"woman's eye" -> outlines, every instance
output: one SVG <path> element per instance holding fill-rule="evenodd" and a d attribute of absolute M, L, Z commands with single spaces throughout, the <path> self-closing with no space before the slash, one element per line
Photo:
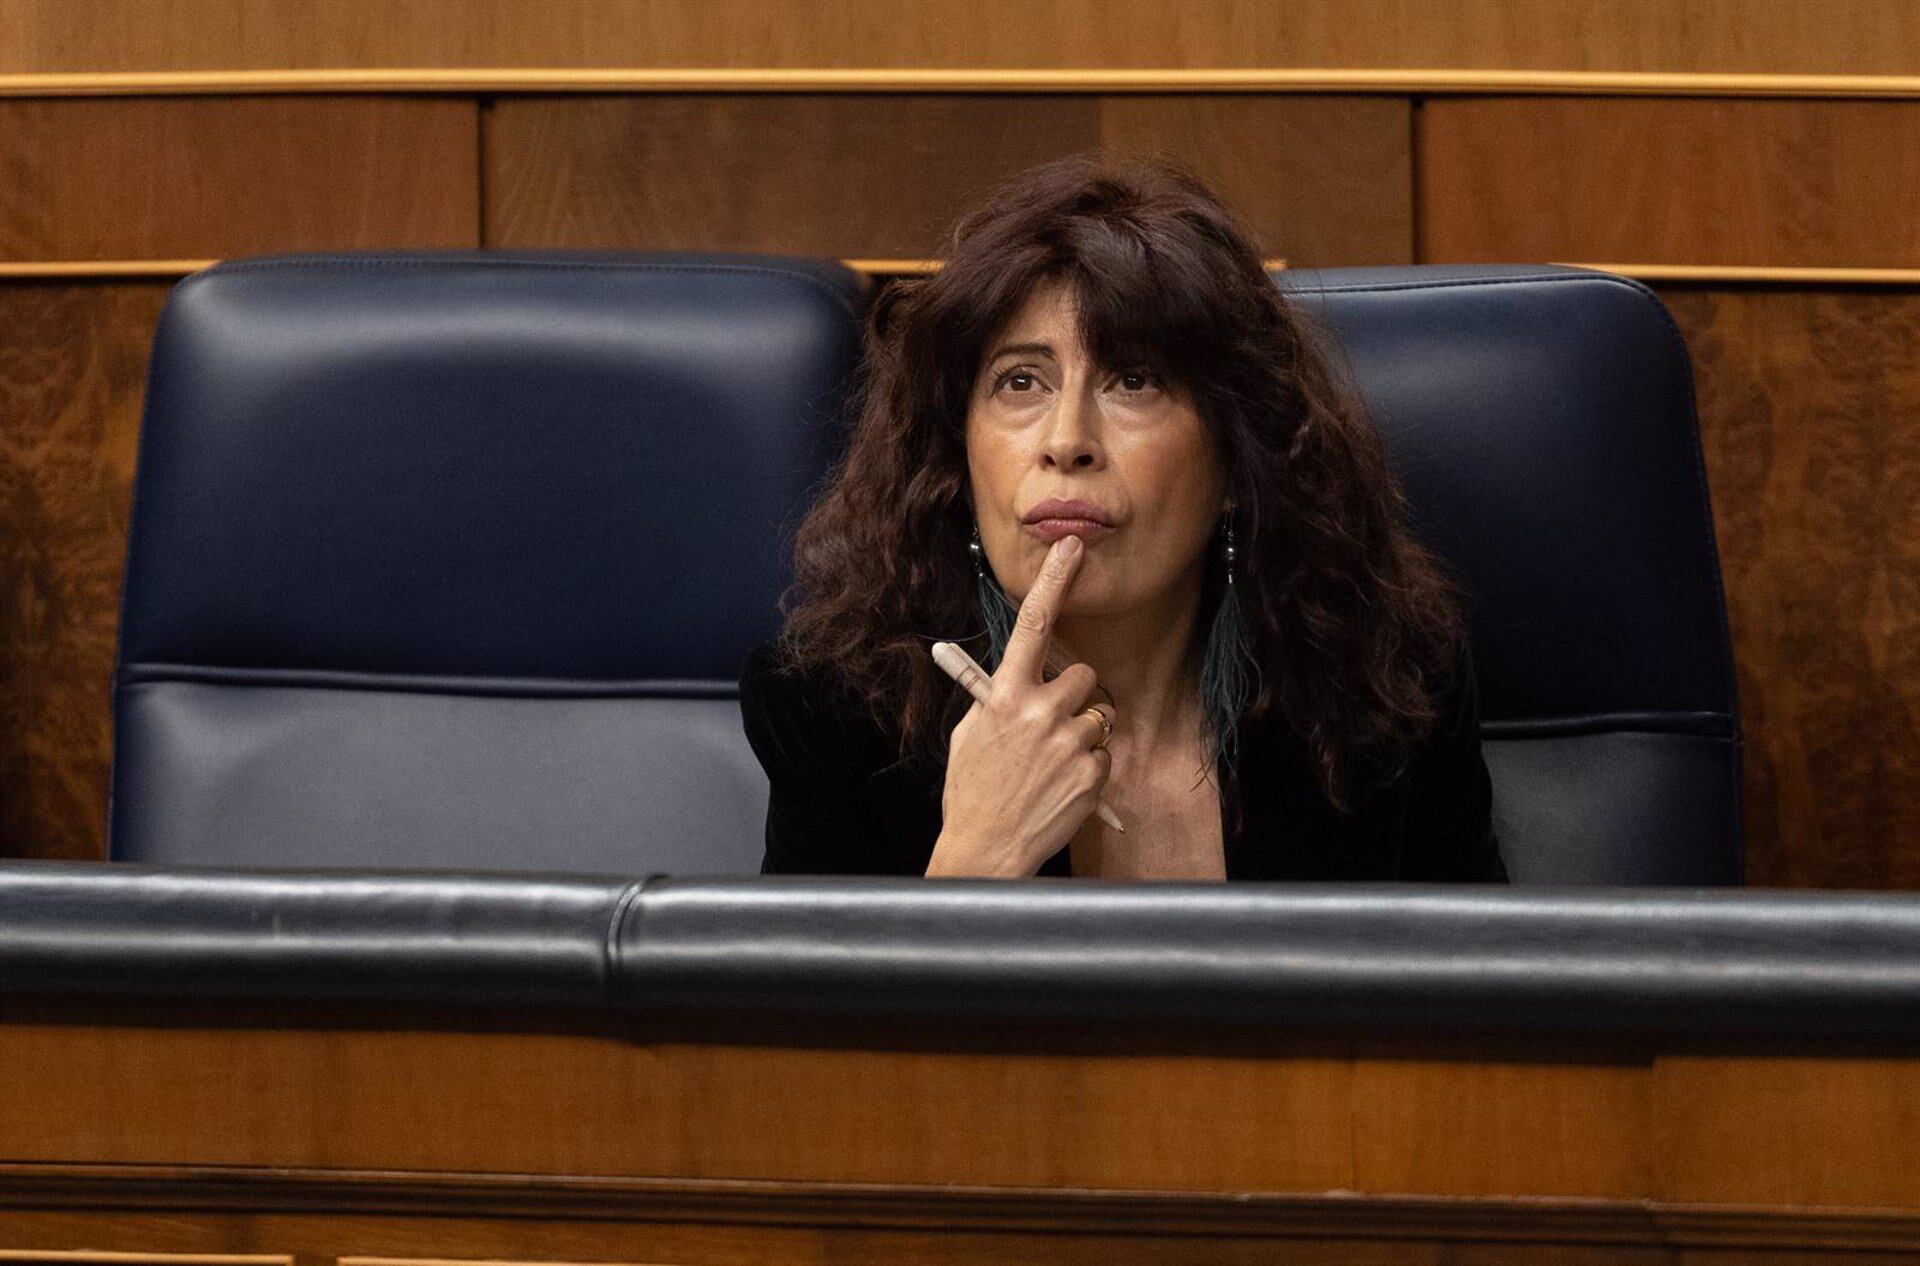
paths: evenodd
<path fill-rule="evenodd" d="M 1119 379 L 1124 390 L 1130 393 L 1144 392 L 1155 381 L 1153 375 L 1145 371 L 1138 371 L 1121 374 Z"/>
<path fill-rule="evenodd" d="M 1024 391 L 1030 389 L 1034 377 L 1030 372 L 1019 370 L 1010 370 L 1001 374 L 996 383 L 996 388 L 1019 381 L 1027 385 L 1018 389 Z"/>

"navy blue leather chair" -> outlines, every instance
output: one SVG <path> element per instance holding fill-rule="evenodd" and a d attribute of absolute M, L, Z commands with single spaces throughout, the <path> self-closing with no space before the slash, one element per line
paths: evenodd
<path fill-rule="evenodd" d="M 1732 657 L 1688 351 L 1668 311 L 1645 285 L 1613 274 L 1561 266 L 1436 265 L 1284 271 L 1276 279 L 1320 329 L 1385 436 L 1421 537 L 1453 564 L 1468 588 L 1485 752 L 1494 787 L 1496 831 L 1516 883 L 1725 885 L 1741 882 L 1740 738 Z"/>
<path fill-rule="evenodd" d="M 230 260 L 182 280 L 156 329 L 136 478 L 116 676 L 110 855 L 157 863 L 754 873 L 761 859 L 766 784 L 739 728 L 736 681 L 745 650 L 772 631 L 788 572 L 783 540 L 831 460 L 858 347 L 865 282 L 837 263 L 785 258 L 627 252 L 377 251 Z"/>
<path fill-rule="evenodd" d="M 739 732 L 733 680 L 746 647 L 772 630 L 791 528 L 837 443 L 840 394 L 858 353 L 858 281 L 836 265 L 790 259 L 613 253 L 375 252 L 228 262 L 180 283 L 157 332 L 137 480 L 116 692 L 113 856 L 149 862 L 755 874 L 762 847 L 765 783 Z M 1686 348 L 1652 292 L 1611 274 L 1545 266 L 1419 266 L 1282 272 L 1277 281 L 1327 333 L 1386 436 L 1422 533 L 1467 581 L 1498 830 L 1516 880 L 1529 883 L 1678 884 L 1739 880 L 1739 738 L 1726 624 Z"/>

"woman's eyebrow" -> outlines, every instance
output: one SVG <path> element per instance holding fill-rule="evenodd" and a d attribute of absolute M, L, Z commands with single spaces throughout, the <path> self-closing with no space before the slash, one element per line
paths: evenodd
<path fill-rule="evenodd" d="M 1026 353 L 1040 354 L 1056 360 L 1057 356 L 1052 345 L 1046 342 L 1023 342 L 1004 345 L 995 351 L 989 358 L 989 363 L 1009 354 Z"/>

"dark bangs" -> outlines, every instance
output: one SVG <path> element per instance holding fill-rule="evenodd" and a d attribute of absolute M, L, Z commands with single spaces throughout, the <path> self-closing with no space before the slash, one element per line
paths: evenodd
<path fill-rule="evenodd" d="M 1239 256 L 1202 222 L 1130 206 L 1128 189 L 1064 181 L 1059 202 L 1042 201 L 975 227 L 964 222 L 956 231 L 953 252 L 940 272 L 923 281 L 925 348 L 913 349 L 940 384 L 938 410 L 952 426 L 963 421 L 973 383 L 993 337 L 1041 285 L 1057 280 L 1071 286 L 1077 302 L 1077 336 L 1096 366 L 1108 372 L 1145 370 L 1210 413 L 1206 403 L 1220 390 L 1231 392 L 1229 358 L 1237 346 L 1236 330 L 1247 318 L 1245 269 L 1252 269 L 1261 285 L 1272 284 L 1243 244 Z"/>

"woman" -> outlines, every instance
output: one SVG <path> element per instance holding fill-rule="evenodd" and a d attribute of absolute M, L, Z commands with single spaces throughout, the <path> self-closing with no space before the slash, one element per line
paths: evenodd
<path fill-rule="evenodd" d="M 779 638 L 752 651 L 740 680 L 745 732 L 771 780 L 764 873 L 1223 879 L 1505 880 L 1479 741 L 1475 687 L 1458 587 L 1407 530 L 1403 497 L 1357 398 L 1339 388 L 1305 321 L 1270 282 L 1251 234 L 1189 171 L 1163 159 L 1112 166 L 1078 155 L 1029 170 L 956 225 L 942 270 L 888 287 L 867 315 L 867 355 L 850 447 L 797 533 L 794 585 Z M 936 640 L 960 642 L 993 677 L 988 702 L 973 700 L 930 657 Z M 1104 800 L 1125 832 L 1093 812 Z"/>

